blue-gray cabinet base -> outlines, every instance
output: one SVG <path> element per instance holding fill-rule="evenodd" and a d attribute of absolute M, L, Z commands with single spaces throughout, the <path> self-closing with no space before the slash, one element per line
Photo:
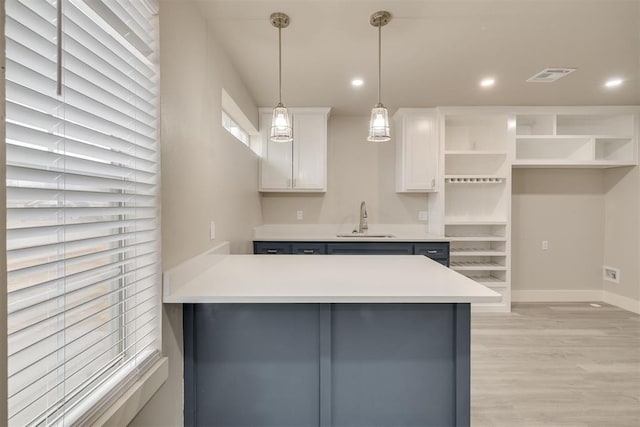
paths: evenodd
<path fill-rule="evenodd" d="M 301 427 L 308 426 L 381 427 L 396 426 L 468 426 L 470 422 L 470 315 L 469 304 L 184 304 L 185 359 L 185 426 Z"/>

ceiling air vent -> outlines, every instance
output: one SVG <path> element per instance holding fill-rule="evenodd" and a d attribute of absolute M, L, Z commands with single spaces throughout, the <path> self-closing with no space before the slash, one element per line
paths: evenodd
<path fill-rule="evenodd" d="M 548 68 L 543 70 L 526 80 L 528 82 L 537 82 L 550 83 L 555 81 L 571 73 L 577 69 L 573 68 Z"/>

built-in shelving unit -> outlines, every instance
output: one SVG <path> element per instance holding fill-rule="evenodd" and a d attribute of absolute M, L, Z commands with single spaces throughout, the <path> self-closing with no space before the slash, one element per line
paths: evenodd
<path fill-rule="evenodd" d="M 438 188 L 445 190 L 429 194 L 429 233 L 444 234 L 450 241 L 450 267 L 500 293 L 504 297 L 499 304 L 474 305 L 474 310 L 493 311 L 509 311 L 511 300 L 511 173 L 513 167 L 550 168 L 605 168 L 637 165 L 637 149 L 640 127 L 638 107 L 440 107 L 439 112 L 439 166 Z"/>
<path fill-rule="evenodd" d="M 608 167 L 631 166 L 637 164 L 637 146 L 634 135 L 636 126 L 637 115 L 632 113 L 595 112 L 578 114 L 571 113 L 563 114 L 516 114 L 516 145 L 513 167 Z"/>
<path fill-rule="evenodd" d="M 450 252 L 451 268 L 499 292 L 503 297 L 500 304 L 474 304 L 474 310 L 493 311 L 510 311 L 510 216 L 511 194 L 511 169 L 510 154 L 514 133 L 508 125 L 513 118 L 505 114 L 477 114 L 453 111 L 444 114 L 444 205 L 444 234 L 451 241 Z"/>

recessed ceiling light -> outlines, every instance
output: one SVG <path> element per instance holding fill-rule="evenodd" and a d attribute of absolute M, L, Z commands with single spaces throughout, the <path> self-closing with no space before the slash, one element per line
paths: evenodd
<path fill-rule="evenodd" d="M 352 86 L 357 87 L 363 86 L 364 82 L 363 80 L 359 78 L 356 78 L 351 81 Z"/>
<path fill-rule="evenodd" d="M 610 88 L 612 88 L 620 86 L 623 82 L 624 81 L 620 78 L 614 78 L 609 80 L 605 83 L 605 87 Z"/>
<path fill-rule="evenodd" d="M 491 78 L 485 78 L 480 82 L 480 86 L 483 87 L 490 87 L 494 85 L 495 83 L 495 79 Z"/>

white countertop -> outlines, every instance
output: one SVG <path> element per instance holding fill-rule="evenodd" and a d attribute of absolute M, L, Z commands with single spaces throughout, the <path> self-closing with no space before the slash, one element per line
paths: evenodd
<path fill-rule="evenodd" d="M 476 282 L 423 256 L 339 255 L 324 256 L 286 255 L 226 255 L 222 249 L 203 254 L 165 273 L 163 302 L 168 303 L 475 303 L 500 302 L 499 294 Z"/>
<path fill-rule="evenodd" d="M 417 224 L 369 224 L 368 234 L 392 234 L 394 237 L 338 237 L 339 234 L 351 234 L 353 230 L 357 229 L 358 224 L 266 224 L 254 228 L 254 241 L 294 241 L 351 242 L 359 242 L 363 241 L 374 242 L 428 242 L 449 241 L 446 237 L 427 233 L 427 225 Z"/>

